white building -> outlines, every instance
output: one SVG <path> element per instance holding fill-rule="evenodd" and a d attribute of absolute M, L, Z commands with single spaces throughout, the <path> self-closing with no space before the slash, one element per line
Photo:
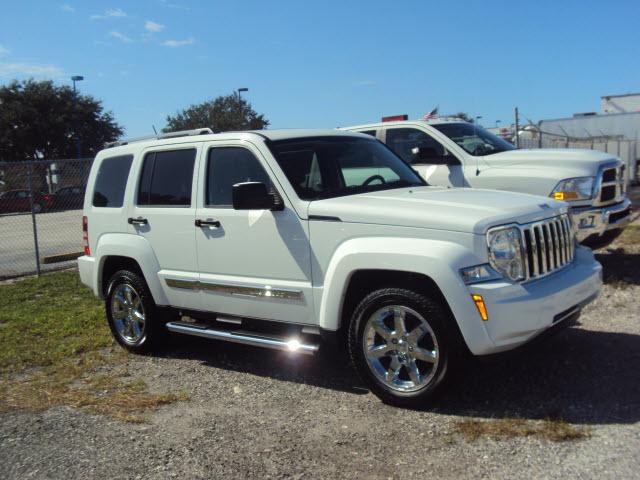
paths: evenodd
<path fill-rule="evenodd" d="M 613 95 L 601 96 L 601 103 L 600 114 L 610 114 L 634 112 L 640 112 L 640 93 L 630 93 L 632 94 Z"/>

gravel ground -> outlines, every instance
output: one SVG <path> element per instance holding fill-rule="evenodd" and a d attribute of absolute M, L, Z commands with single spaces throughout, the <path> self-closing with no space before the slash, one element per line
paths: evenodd
<path fill-rule="evenodd" d="M 387 407 L 363 387 L 353 371 L 337 358 L 304 358 L 222 343 L 180 338 L 163 357 L 129 357 L 128 367 L 132 374 L 144 378 L 153 390 L 187 390 L 191 400 L 166 406 L 150 414 L 148 424 L 129 424 L 63 407 L 40 413 L 11 413 L 0 416 L 0 478 L 275 478 L 515 478 L 640 478 L 640 253 L 620 252 L 614 248 L 598 256 L 607 271 L 615 270 L 623 283 L 606 284 L 600 298 L 585 310 L 578 326 L 564 331 L 527 353 L 494 362 L 472 364 L 434 409 L 417 412 Z M 591 438 L 556 443 L 535 437 L 465 439 L 455 428 L 466 419 L 492 420 L 513 417 L 537 419 L 558 415 L 574 425 L 591 429 Z"/>

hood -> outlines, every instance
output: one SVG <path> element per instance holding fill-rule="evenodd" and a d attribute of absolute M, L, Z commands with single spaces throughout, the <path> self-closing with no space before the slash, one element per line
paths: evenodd
<path fill-rule="evenodd" d="M 576 176 L 582 175 L 587 176 L 594 176 L 601 165 L 613 162 L 620 163 L 619 159 L 613 155 L 608 153 L 593 150 L 581 149 L 519 149 L 507 151 L 485 156 L 483 159 L 487 164 L 497 167 L 522 165 L 528 167 L 533 166 L 531 165 L 576 170 Z"/>
<path fill-rule="evenodd" d="M 482 234 L 489 228 L 498 225 L 510 223 L 529 223 L 565 213 L 568 207 L 566 203 L 539 196 L 511 192 L 462 188 L 450 189 L 439 187 L 411 187 L 314 201 L 309 204 L 308 215 L 339 217 L 343 222 L 362 223 L 436 229 Z"/>

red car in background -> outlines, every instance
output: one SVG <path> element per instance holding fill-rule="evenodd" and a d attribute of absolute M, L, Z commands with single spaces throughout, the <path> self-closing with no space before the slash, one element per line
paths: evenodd
<path fill-rule="evenodd" d="M 12 190 L 0 193 L 0 213 L 31 212 L 31 207 L 30 194 L 29 190 Z M 33 206 L 35 214 L 48 210 L 51 205 L 52 200 L 50 195 L 48 195 L 36 192 L 34 195 Z"/>

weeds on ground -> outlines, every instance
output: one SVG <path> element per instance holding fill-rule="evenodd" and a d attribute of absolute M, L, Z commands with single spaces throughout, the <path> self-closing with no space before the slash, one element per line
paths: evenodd
<path fill-rule="evenodd" d="M 144 421 L 144 411 L 187 398 L 185 393 L 150 393 L 144 380 L 131 377 L 126 367 L 127 354 L 114 344 L 104 318 L 104 311 L 100 302 L 80 283 L 76 272 L 60 272 L 0 286 L 0 413 L 15 410 L 40 411 L 59 405 L 67 405 L 94 413 L 103 414 L 125 421 L 136 422 Z"/>
<path fill-rule="evenodd" d="M 621 235 L 616 239 L 615 244 L 623 247 L 640 250 L 640 225 L 636 224 L 632 224 L 627 226 Z"/>
<path fill-rule="evenodd" d="M 473 441 L 483 438 L 489 438 L 501 440 L 517 437 L 534 437 L 557 442 L 571 441 L 590 437 L 591 433 L 589 428 L 570 424 L 560 418 L 546 418 L 542 420 L 528 420 L 520 418 L 507 418 L 503 419 L 483 420 L 464 420 L 457 423 L 456 432 L 460 434 L 468 441 Z"/>

